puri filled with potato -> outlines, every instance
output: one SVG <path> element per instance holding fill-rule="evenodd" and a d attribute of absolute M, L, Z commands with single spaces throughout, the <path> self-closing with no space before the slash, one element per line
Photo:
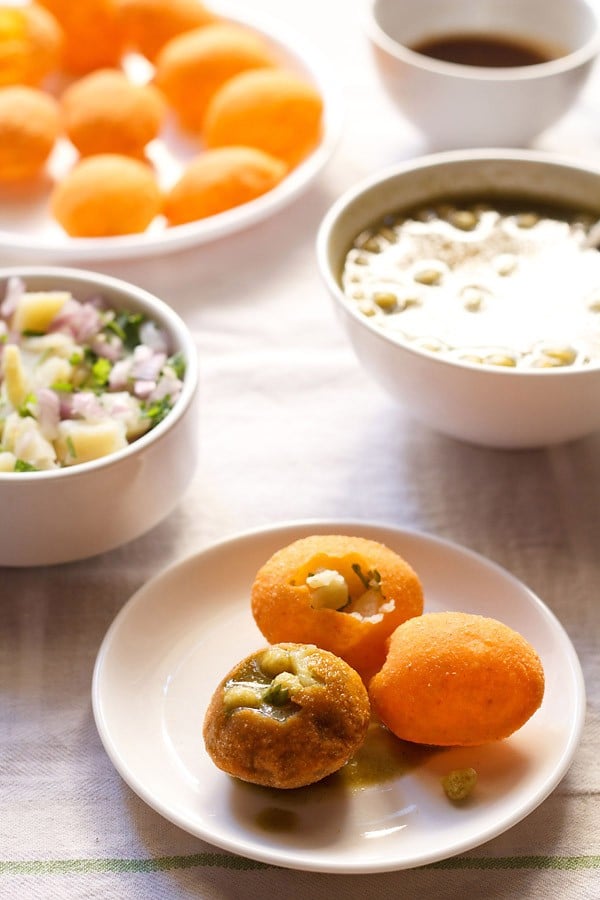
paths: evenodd
<path fill-rule="evenodd" d="M 314 535 L 298 540 L 276 552 L 258 572 L 251 591 L 252 613 L 259 628 L 267 640 L 274 642 L 286 640 L 313 643 L 338 655 L 358 671 L 365 681 L 382 667 L 386 654 L 386 640 L 400 623 L 423 612 L 423 590 L 417 574 L 403 558 L 382 543 L 364 538 L 341 535 Z"/>
<path fill-rule="evenodd" d="M 207 752 L 218 767 L 229 774 L 245 781 L 275 788 L 296 788 L 317 782 L 341 768 L 363 743 L 370 720 L 370 706 L 366 690 L 358 674 L 340 658 L 313 645 L 290 643 L 279 643 L 251 654 L 231 670 L 220 683 L 211 700 L 204 722 L 204 738 Z"/>

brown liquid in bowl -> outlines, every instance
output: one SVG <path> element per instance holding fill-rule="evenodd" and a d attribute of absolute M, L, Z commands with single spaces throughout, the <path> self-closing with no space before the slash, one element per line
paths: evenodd
<path fill-rule="evenodd" d="M 565 54 L 534 43 L 502 35 L 462 34 L 456 34 L 430 38 L 411 46 L 411 50 L 438 60 L 457 64 L 486 67 L 513 67 L 534 65 L 554 59 Z"/>

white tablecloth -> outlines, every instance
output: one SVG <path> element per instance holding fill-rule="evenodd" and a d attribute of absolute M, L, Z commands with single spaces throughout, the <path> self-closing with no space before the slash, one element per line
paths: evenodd
<path fill-rule="evenodd" d="M 161 898 L 328 898 L 334 894 L 355 900 L 380 897 L 600 898 L 600 668 L 598 650 L 600 615 L 600 435 L 554 449 L 518 452 L 478 449 L 445 438 L 415 423 L 371 382 L 359 366 L 338 323 L 317 271 L 314 250 L 316 229 L 329 204 L 356 180 L 380 167 L 428 150 L 425 144 L 388 103 L 375 76 L 359 23 L 359 4 L 330 0 L 252 0 L 254 6 L 288 22 L 329 57 L 341 83 L 346 122 L 340 145 L 319 180 L 291 206 L 260 225 L 205 246 L 161 257 L 94 266 L 149 288 L 171 303 L 194 331 L 201 365 L 200 462 L 190 489 L 173 514 L 150 534 L 109 554 L 79 563 L 43 569 L 0 570 L 0 898 Z M 553 794 L 525 820 L 486 845 L 434 866 L 385 874 L 355 876 L 310 874 L 253 863 L 205 844 L 162 819 L 125 785 L 106 756 L 91 716 L 90 683 L 97 651 L 110 622 L 136 589 L 173 562 L 220 539 L 249 528 L 307 518 L 376 520 L 450 539 L 489 557 L 522 579 L 560 617 L 580 656 L 588 691 L 588 714 L 583 740 L 568 775 Z M 600 162 L 600 73 L 598 69 L 576 109 L 534 145 Z"/>

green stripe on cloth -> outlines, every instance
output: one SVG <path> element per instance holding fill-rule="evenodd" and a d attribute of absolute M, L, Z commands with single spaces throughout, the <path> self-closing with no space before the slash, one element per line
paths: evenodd
<path fill-rule="evenodd" d="M 520 869 L 537 869 L 576 870 L 600 868 L 600 856 L 518 856 L 514 857 L 483 858 L 467 857 L 457 857 L 431 864 L 425 867 L 433 869 L 479 869 L 483 870 Z"/>
<path fill-rule="evenodd" d="M 140 873 L 199 867 L 214 867 L 226 869 L 245 870 L 268 868 L 267 864 L 228 854 L 203 853 L 186 856 L 174 856 L 143 859 L 110 858 L 105 859 L 42 860 L 20 861 L 0 861 L 0 875 L 48 875 L 110 873 Z"/>
<path fill-rule="evenodd" d="M 108 873 L 141 873 L 200 867 L 213 867 L 232 870 L 250 870 L 270 868 L 268 864 L 228 854 L 203 853 L 185 856 L 171 856 L 148 859 L 128 859 L 122 858 L 98 859 L 0 861 L 0 875 L 66 875 Z M 600 856 L 517 856 L 492 858 L 456 857 L 422 867 L 428 869 L 463 870 L 467 869 L 484 870 L 546 869 L 557 870 L 583 870 L 600 868 Z"/>

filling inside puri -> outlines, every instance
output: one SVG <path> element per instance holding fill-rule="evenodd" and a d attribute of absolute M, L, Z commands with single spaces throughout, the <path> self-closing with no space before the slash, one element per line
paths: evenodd
<path fill-rule="evenodd" d="M 394 609 L 394 601 L 386 599 L 379 570 L 358 554 L 351 554 L 335 557 L 322 553 L 313 557 L 296 572 L 290 584 L 306 587 L 311 606 L 316 609 L 329 609 L 348 614 L 361 621 L 379 622 L 386 613 Z"/>
<path fill-rule="evenodd" d="M 292 699 L 303 688 L 319 684 L 309 665 L 310 651 L 306 648 L 300 647 L 294 648 L 283 645 L 274 645 L 253 657 L 225 685 L 223 699 L 225 711 L 229 713 L 240 708 L 252 708 L 272 718 L 282 721 L 300 710 L 301 706 Z"/>

